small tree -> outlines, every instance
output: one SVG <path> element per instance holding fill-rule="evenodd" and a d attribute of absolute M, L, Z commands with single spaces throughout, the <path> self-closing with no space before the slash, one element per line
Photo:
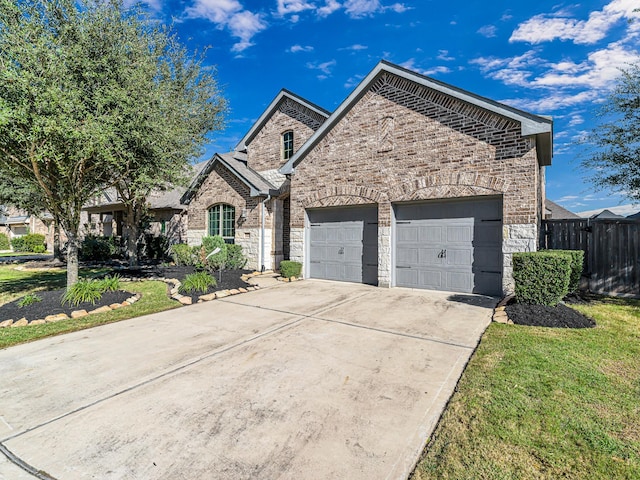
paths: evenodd
<path fill-rule="evenodd" d="M 627 70 L 622 71 L 615 88 L 601 111 L 601 122 L 586 139 L 591 148 L 588 157 L 582 161 L 582 166 L 589 169 L 590 177 L 595 186 L 602 189 L 609 188 L 623 193 L 631 199 L 640 201 L 640 64 L 636 64 Z"/>

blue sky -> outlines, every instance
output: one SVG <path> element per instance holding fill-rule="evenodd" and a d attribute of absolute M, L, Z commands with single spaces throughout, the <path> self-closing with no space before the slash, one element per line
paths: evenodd
<path fill-rule="evenodd" d="M 181 40 L 192 50 L 207 48 L 207 63 L 217 66 L 217 77 L 231 106 L 226 129 L 214 135 L 205 155 L 231 150 L 282 87 L 286 88 L 329 110 L 335 109 L 381 58 L 453 85 L 530 112 L 554 117 L 555 143 L 553 165 L 547 169 L 547 197 L 576 212 L 628 204 L 624 196 L 605 191 L 596 192 L 588 181 L 589 173 L 579 167 L 577 141 L 594 127 L 597 110 L 622 68 L 640 60 L 640 21 L 640 0 L 591 0 L 580 3 L 551 1 L 478 1 L 310 0 L 147 0 L 146 5 L 154 17 L 173 24 Z"/>

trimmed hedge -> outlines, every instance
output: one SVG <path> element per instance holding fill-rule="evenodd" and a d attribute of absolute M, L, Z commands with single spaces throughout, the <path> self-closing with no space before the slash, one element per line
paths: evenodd
<path fill-rule="evenodd" d="M 45 236 L 41 234 L 28 234 L 23 236 L 14 238 L 11 242 L 12 247 L 15 252 L 29 252 L 42 253 L 46 251 L 45 240 Z"/>
<path fill-rule="evenodd" d="M 575 293 L 579 288 L 583 270 L 584 255 L 584 251 L 580 250 L 542 250 L 545 252 L 563 255 L 568 255 L 570 258 L 570 269 L 571 267 L 570 281 L 568 289 L 568 293 Z"/>
<path fill-rule="evenodd" d="M 555 306 L 568 294 L 571 275 L 571 255 L 543 252 L 522 252 L 513 254 L 513 275 L 515 282 L 515 296 L 518 303 Z"/>
<path fill-rule="evenodd" d="M 204 250 L 204 258 L 200 259 L 206 264 L 215 269 L 220 269 L 225 267 L 227 260 L 227 245 L 222 237 L 218 235 L 214 236 L 206 236 L 202 238 L 202 246 Z M 221 248 L 219 252 L 207 258 L 208 255 L 217 248 Z"/>
<path fill-rule="evenodd" d="M 79 250 L 79 259 L 83 261 L 105 261 L 117 256 L 119 252 L 118 246 L 114 237 L 105 237 L 92 234 L 87 234 L 82 240 Z"/>
<path fill-rule="evenodd" d="M 294 276 L 298 277 L 301 272 L 302 264 L 298 262 L 284 260 L 280 262 L 280 273 L 282 277 L 289 278 Z"/>
<path fill-rule="evenodd" d="M 9 250 L 10 248 L 10 244 L 8 236 L 4 233 L 0 233 L 0 250 Z"/>
<path fill-rule="evenodd" d="M 188 266 L 194 264 L 194 253 L 192 247 L 187 244 L 175 244 L 171 246 L 171 255 L 176 265 L 183 266 Z"/>

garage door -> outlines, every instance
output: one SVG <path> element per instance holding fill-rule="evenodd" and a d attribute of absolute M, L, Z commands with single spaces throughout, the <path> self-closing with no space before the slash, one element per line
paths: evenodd
<path fill-rule="evenodd" d="M 411 204 L 400 204 L 395 206 L 395 280 L 397 286 L 493 295 L 500 295 L 502 290 L 502 205 L 501 198 L 488 198 L 459 201 L 426 202 Z"/>
<path fill-rule="evenodd" d="M 330 208 L 307 210 L 310 226 L 309 235 L 310 277 L 324 279 L 371 284 L 377 284 L 377 244 L 378 240 L 377 215 L 377 207 Z"/>

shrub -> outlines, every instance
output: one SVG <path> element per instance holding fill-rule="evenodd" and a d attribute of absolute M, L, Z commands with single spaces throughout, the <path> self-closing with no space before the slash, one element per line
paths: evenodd
<path fill-rule="evenodd" d="M 83 238 L 79 251 L 79 259 L 83 261 L 102 261 L 111 259 L 113 257 L 117 256 L 119 250 L 114 237 L 105 237 L 89 234 Z"/>
<path fill-rule="evenodd" d="M 569 287 L 568 292 L 573 293 L 577 291 L 580 286 L 580 282 L 583 270 L 584 255 L 584 251 L 580 250 L 545 250 L 545 252 L 569 256 L 570 260 L 570 266 L 571 270 Z"/>
<path fill-rule="evenodd" d="M 185 266 L 193 265 L 194 261 L 192 249 L 193 248 L 186 244 L 176 244 L 171 247 L 171 255 L 176 265 Z"/>
<path fill-rule="evenodd" d="M 244 268 L 247 262 L 247 258 L 244 256 L 242 246 L 234 244 L 227 244 L 227 253 L 226 268 L 233 269 L 240 269 Z"/>
<path fill-rule="evenodd" d="M 78 282 L 66 290 L 62 297 L 62 304 L 67 303 L 74 306 L 78 306 L 80 303 L 89 302 L 93 304 L 101 298 L 103 292 L 101 282 L 94 280 L 79 280 Z"/>
<path fill-rule="evenodd" d="M 15 253 L 16 252 L 23 252 L 27 251 L 25 246 L 24 237 L 16 237 L 11 240 L 11 245 Z"/>
<path fill-rule="evenodd" d="M 116 275 L 108 276 L 104 277 L 103 279 L 99 281 L 101 290 L 102 292 L 111 291 L 115 291 L 119 290 L 120 286 L 120 278 L 118 274 L 114 274 Z"/>
<path fill-rule="evenodd" d="M 206 293 L 206 292 L 210 286 L 216 286 L 217 284 L 216 280 L 208 273 L 204 271 L 200 271 L 186 276 L 179 288 L 180 293 L 191 295 L 194 292 Z"/>
<path fill-rule="evenodd" d="M 10 244 L 8 236 L 4 233 L 0 233 L 0 250 L 9 250 L 10 248 Z"/>
<path fill-rule="evenodd" d="M 24 245 L 25 251 L 30 252 L 42 253 L 46 251 L 45 240 L 45 236 L 41 234 L 30 233 L 22 237 L 24 241 Z"/>
<path fill-rule="evenodd" d="M 301 272 L 302 264 L 298 262 L 292 261 L 283 260 L 280 264 L 280 273 L 283 277 L 288 278 L 295 276 L 299 276 Z"/>
<path fill-rule="evenodd" d="M 156 260 L 165 260 L 169 255 L 171 247 L 169 238 L 165 235 L 144 234 L 144 242 L 139 243 L 139 254 L 141 258 Z"/>
<path fill-rule="evenodd" d="M 28 293 L 17 302 L 17 304 L 18 308 L 22 308 L 33 304 L 42 301 L 42 297 L 41 299 L 37 294 L 33 293 Z"/>
<path fill-rule="evenodd" d="M 568 293 L 571 271 L 571 260 L 569 255 L 560 255 L 556 253 L 542 252 L 513 253 L 513 275 L 515 282 L 515 299 L 520 303 L 555 306 Z"/>
<path fill-rule="evenodd" d="M 215 269 L 219 269 L 224 268 L 227 260 L 227 245 L 222 237 L 218 235 L 212 236 L 203 237 L 202 242 L 202 247 L 204 251 L 204 256 L 205 256 L 202 262 Z M 220 248 L 219 252 L 215 254 L 211 254 L 216 248 Z"/>

